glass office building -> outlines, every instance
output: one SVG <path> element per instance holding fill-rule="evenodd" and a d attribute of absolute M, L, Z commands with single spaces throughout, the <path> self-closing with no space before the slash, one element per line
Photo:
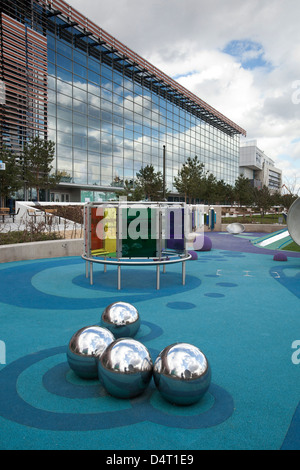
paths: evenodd
<path fill-rule="evenodd" d="M 5 86 L 6 94 L 5 106 L 0 104 L 0 142 L 19 152 L 26 138 L 38 134 L 56 142 L 55 168 L 62 173 L 63 178 L 52 199 L 63 200 L 82 200 L 87 195 L 93 199 L 108 197 L 127 180 L 133 181 L 137 172 L 144 166 L 152 164 L 157 171 L 164 172 L 168 189 L 172 191 L 174 177 L 187 158 L 197 156 L 216 177 L 230 184 L 234 183 L 239 174 L 240 135 L 246 135 L 244 130 L 107 33 L 98 26 L 62 0 L 36 0 L 14 1 L 0 1 L 1 21 L 1 62 L 0 79 Z"/>

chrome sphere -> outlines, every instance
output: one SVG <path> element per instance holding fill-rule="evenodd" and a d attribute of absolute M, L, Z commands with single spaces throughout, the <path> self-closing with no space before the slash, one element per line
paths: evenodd
<path fill-rule="evenodd" d="M 244 232 L 245 230 L 245 226 L 243 224 L 237 223 L 233 223 L 227 226 L 227 232 L 233 234 L 239 234 Z"/>
<path fill-rule="evenodd" d="M 160 353 L 155 362 L 153 372 L 154 381 L 157 388 L 160 393 L 165 399 L 173 404 L 180 405 L 190 405 L 198 402 L 206 394 L 211 382 L 211 371 L 210 366 L 206 357 L 198 348 L 190 344 L 184 343 L 176 343 L 167 347 Z"/>
<path fill-rule="evenodd" d="M 119 398 L 132 398 L 142 394 L 149 384 L 152 377 L 153 369 L 153 363 L 148 350 L 143 344 L 131 338 L 121 338 L 110 344 L 103 354 L 98 359 L 98 375 L 101 383 L 110 395 Z"/>
<path fill-rule="evenodd" d="M 67 359 L 70 367 L 80 378 L 91 379 L 98 378 L 98 374 L 96 358 L 102 355 L 105 350 L 115 339 L 112 333 L 108 330 L 97 325 L 82 328 L 73 335 L 69 343 L 67 354 Z"/>
<path fill-rule="evenodd" d="M 138 310 L 132 305 L 128 303 L 124 302 L 114 302 L 105 308 L 102 314 L 101 321 L 101 326 L 102 326 L 110 330 L 116 338 L 134 337 L 138 331 L 140 327 L 140 318 Z"/>

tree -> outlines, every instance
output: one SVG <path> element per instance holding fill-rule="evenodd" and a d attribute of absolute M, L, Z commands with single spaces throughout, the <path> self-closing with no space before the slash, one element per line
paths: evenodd
<path fill-rule="evenodd" d="M 55 151 L 55 146 L 54 142 L 42 139 L 39 137 L 35 137 L 24 145 L 21 161 L 24 182 L 26 189 L 31 188 L 36 188 L 38 202 L 39 200 L 39 191 L 53 188 L 61 181 L 61 174 L 55 174 L 52 172 L 53 168 L 52 164 L 54 159 Z"/>
<path fill-rule="evenodd" d="M 138 201 L 142 200 L 145 196 L 144 197 L 144 192 L 141 186 L 135 187 L 133 180 L 125 180 L 122 190 L 116 191 L 117 195 L 121 197 L 125 197 L 128 201 Z"/>
<path fill-rule="evenodd" d="M 207 204 L 215 204 L 218 198 L 218 182 L 215 176 L 211 173 L 210 174 L 204 175 L 202 179 L 202 182 L 201 187 L 203 187 L 203 191 L 201 191 L 203 197 L 202 197 Z"/>
<path fill-rule="evenodd" d="M 205 179 L 204 164 L 199 161 L 197 155 L 192 159 L 190 156 L 178 172 L 178 176 L 174 178 L 174 186 L 180 195 L 185 196 L 185 202 L 189 201 L 190 203 L 194 199 L 202 199 L 205 195 L 205 184 L 204 186 Z"/>
<path fill-rule="evenodd" d="M 262 189 L 254 188 L 253 191 L 253 197 L 254 203 L 260 211 L 263 218 L 265 214 L 273 205 L 273 200 L 272 196 L 268 187 L 264 185 Z"/>
<path fill-rule="evenodd" d="M 251 205 L 253 201 L 253 191 L 250 180 L 242 175 L 240 175 L 236 181 L 234 189 L 235 199 L 238 203 L 240 207 L 243 206 Z"/>
<path fill-rule="evenodd" d="M 234 188 L 223 180 L 221 180 L 216 182 L 216 198 L 217 198 L 216 202 L 231 205 L 234 203 Z"/>
<path fill-rule="evenodd" d="M 156 172 L 153 165 L 148 165 L 142 169 L 136 174 L 137 178 L 134 184 L 134 192 L 140 196 L 150 201 L 158 201 L 162 200 L 163 194 L 164 185 L 162 173 L 160 171 Z M 167 196 L 167 192 L 165 188 L 165 193 Z"/>
<path fill-rule="evenodd" d="M 4 200 L 10 197 L 17 191 L 22 188 L 22 181 L 20 175 L 18 164 L 18 161 L 14 154 L 9 149 L 3 148 L 0 153 L 0 160 L 5 163 L 6 169 L 0 171 L 0 185 L 1 207 L 5 205 Z"/>

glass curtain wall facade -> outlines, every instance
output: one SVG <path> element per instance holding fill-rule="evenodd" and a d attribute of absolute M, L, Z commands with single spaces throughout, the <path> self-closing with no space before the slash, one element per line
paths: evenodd
<path fill-rule="evenodd" d="M 2 11 L 23 23 L 28 23 L 32 29 L 47 39 L 48 89 L 47 104 L 47 138 L 56 143 L 56 155 L 55 168 L 63 174 L 63 186 L 100 191 L 111 191 L 122 186 L 125 180 L 133 181 L 140 168 L 152 163 L 156 170 L 163 172 L 164 145 L 165 149 L 165 176 L 168 189 L 172 191 L 174 178 L 187 158 L 197 156 L 205 165 L 205 169 L 214 174 L 217 179 L 223 179 L 226 183 L 233 184 L 239 174 L 239 159 L 240 137 L 245 131 L 170 79 L 110 36 L 62 1 L 35 0 L 22 16 L 16 7 L 24 2 L 2 2 Z"/>

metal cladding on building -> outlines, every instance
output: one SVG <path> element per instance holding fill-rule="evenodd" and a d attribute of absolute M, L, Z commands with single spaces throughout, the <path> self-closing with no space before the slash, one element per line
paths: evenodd
<path fill-rule="evenodd" d="M 4 84 L 6 92 L 5 104 L 0 101 L 0 145 L 4 144 L 17 151 L 21 149 L 25 139 L 38 134 L 56 142 L 56 167 L 64 176 L 61 187 L 70 194 L 76 190 L 113 191 L 123 184 L 125 180 L 132 181 L 141 167 L 152 164 L 158 172 L 163 170 L 163 149 L 165 145 L 166 182 L 171 191 L 174 178 L 187 158 L 197 156 L 205 165 L 205 169 L 229 184 L 234 184 L 239 172 L 239 155 L 240 135 L 246 136 L 246 131 L 113 37 L 62 0 L 0 1 L 1 25 L 1 57 L 0 82 Z"/>

